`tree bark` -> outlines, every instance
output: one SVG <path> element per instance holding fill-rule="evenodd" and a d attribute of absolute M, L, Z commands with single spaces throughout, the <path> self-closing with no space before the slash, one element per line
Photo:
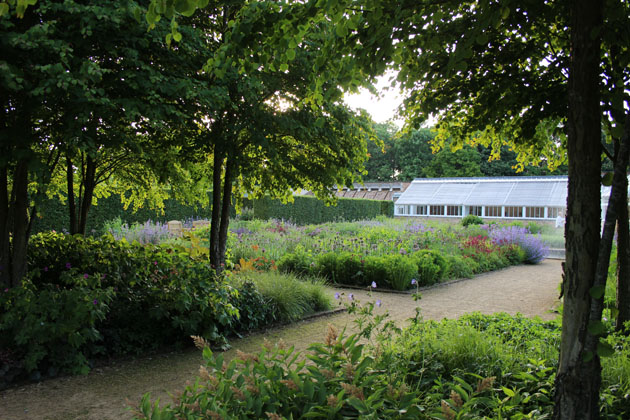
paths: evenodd
<path fill-rule="evenodd" d="M 618 230 L 617 283 L 616 306 L 618 311 L 616 318 L 616 331 L 630 333 L 630 330 L 624 330 L 624 324 L 630 320 L 630 232 L 628 208 L 628 196 L 627 192 L 628 186 L 627 178 L 625 174 L 627 170 L 627 161 L 624 173 L 622 195 L 618 204 Z M 625 121 L 624 134 L 620 142 L 628 147 L 630 140 L 630 114 L 627 114 Z"/>
<path fill-rule="evenodd" d="M 70 234 L 78 233 L 78 226 L 77 219 L 76 204 L 74 190 L 74 174 L 72 162 L 70 158 L 66 156 L 66 175 L 68 202 L 69 218 L 70 224 L 69 228 Z"/>
<path fill-rule="evenodd" d="M 82 183 L 84 189 L 81 195 L 82 199 L 80 205 L 80 210 L 78 222 L 78 233 L 85 235 L 89 210 L 91 207 L 95 186 L 96 168 L 96 164 L 93 158 L 88 155 L 87 157 L 86 170 L 84 174 L 85 178 Z"/>
<path fill-rule="evenodd" d="M 220 235 L 221 209 L 222 183 L 221 185 L 223 165 L 223 154 L 215 147 L 213 159 L 213 184 L 211 217 L 210 240 L 210 247 L 209 251 L 210 257 L 210 263 L 213 268 L 218 273 L 222 272 L 220 253 Z"/>
<path fill-rule="evenodd" d="M 3 289 L 10 285 L 10 249 L 9 206 L 8 183 L 8 168 L 5 166 L 0 169 L 0 287 Z"/>
<path fill-rule="evenodd" d="M 10 287 L 18 286 L 27 271 L 27 253 L 29 230 L 29 220 L 28 209 L 29 205 L 28 194 L 28 165 L 27 160 L 23 159 L 18 162 L 14 171 L 13 184 L 14 201 L 12 205 L 13 214 L 11 218 L 13 224 L 10 263 Z"/>
<path fill-rule="evenodd" d="M 224 178 L 222 203 L 221 208 L 221 217 L 219 231 L 219 259 L 221 268 L 225 267 L 225 257 L 227 245 L 227 239 L 230 213 L 232 189 L 233 169 L 234 166 L 232 157 L 229 153 L 226 162 L 226 166 Z"/>
<path fill-rule="evenodd" d="M 569 105 L 567 122 L 568 134 L 567 150 L 569 163 L 569 177 L 567 221 L 565 229 L 566 243 L 566 255 L 565 274 L 563 283 L 564 301 L 560 357 L 555 386 L 554 419 L 594 419 L 598 417 L 598 406 L 601 371 L 599 356 L 586 344 L 592 342 L 588 337 L 588 327 L 591 316 L 591 297 L 589 292 L 595 281 L 599 253 L 600 231 L 600 173 L 601 169 L 599 75 L 600 38 L 593 35 L 602 22 L 602 3 L 585 0 L 576 0 L 573 4 L 571 19 L 571 56 L 568 92 Z"/>

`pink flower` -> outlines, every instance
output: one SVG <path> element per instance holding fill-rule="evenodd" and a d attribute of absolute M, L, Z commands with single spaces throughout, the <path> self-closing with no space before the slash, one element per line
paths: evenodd
<path fill-rule="evenodd" d="M 70 269 L 71 267 L 71 263 L 69 262 L 65 264 L 66 269 Z"/>
<path fill-rule="evenodd" d="M 84 279 L 88 279 L 89 275 L 86 273 L 83 275 Z"/>

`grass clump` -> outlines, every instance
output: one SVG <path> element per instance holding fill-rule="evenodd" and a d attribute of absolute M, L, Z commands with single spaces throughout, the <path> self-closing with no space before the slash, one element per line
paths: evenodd
<path fill-rule="evenodd" d="M 276 271 L 248 271 L 235 275 L 237 287 L 245 282 L 251 282 L 262 296 L 264 301 L 272 315 L 273 320 L 277 322 L 292 322 L 314 313 L 331 309 L 333 304 L 326 291 L 325 281 L 315 278 L 301 278 L 293 274 L 283 273 Z"/>

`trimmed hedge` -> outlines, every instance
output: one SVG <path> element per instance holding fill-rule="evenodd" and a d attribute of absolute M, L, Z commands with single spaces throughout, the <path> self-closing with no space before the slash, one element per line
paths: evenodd
<path fill-rule="evenodd" d="M 294 203 L 284 204 L 278 200 L 273 200 L 267 197 L 253 201 L 253 206 L 255 218 L 265 220 L 273 218 L 287 220 L 299 225 L 312 224 L 317 224 L 336 221 L 350 221 L 370 219 L 381 216 L 393 217 L 394 203 L 390 201 L 359 199 L 339 198 L 336 206 L 326 206 L 324 202 L 310 196 L 294 196 Z"/>
<path fill-rule="evenodd" d="M 104 224 L 118 217 L 124 222 L 130 225 L 134 223 L 143 223 L 149 220 L 163 222 L 171 220 L 178 220 L 210 218 L 210 207 L 204 208 L 186 205 L 172 199 L 165 200 L 165 206 L 163 215 L 157 210 L 142 208 L 134 212 L 132 208 L 125 210 L 118 195 L 113 195 L 106 198 L 99 199 L 97 205 L 91 207 L 89 212 L 86 233 L 100 235 Z M 33 224 L 33 234 L 53 230 L 61 232 L 69 230 L 69 217 L 67 205 L 55 198 L 48 200 L 39 206 L 40 217 L 36 218 Z"/>
<path fill-rule="evenodd" d="M 283 204 L 279 201 L 268 198 L 264 198 L 253 201 L 244 199 L 243 208 L 253 208 L 255 218 L 265 220 L 273 218 L 278 219 L 290 220 L 298 224 L 315 224 L 341 220 L 348 221 L 370 219 L 380 215 L 393 217 L 394 204 L 390 201 L 339 198 L 337 206 L 327 206 L 321 201 L 313 197 L 296 196 L 293 204 Z M 130 225 L 134 223 L 143 223 L 149 220 L 165 223 L 170 220 L 209 219 L 211 214 L 210 205 L 202 208 L 183 204 L 170 198 L 164 201 L 165 206 L 163 215 L 157 210 L 145 208 L 134 211 L 130 208 L 125 210 L 119 196 L 113 195 L 107 198 L 100 198 L 96 206 L 92 206 L 89 211 L 86 233 L 100 235 L 104 224 L 118 217 L 125 223 Z M 69 218 L 67 205 L 55 198 L 48 200 L 39 206 L 40 215 L 33 223 L 33 234 L 53 230 L 61 232 L 69 230 Z M 235 217 L 235 212 L 232 208 L 231 216 Z"/>

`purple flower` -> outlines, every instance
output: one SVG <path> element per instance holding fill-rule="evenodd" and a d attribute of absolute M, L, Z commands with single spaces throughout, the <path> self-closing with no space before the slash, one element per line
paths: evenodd
<path fill-rule="evenodd" d="M 106 274 L 102 274 L 102 277 L 100 278 L 105 279 L 106 278 Z"/>
<path fill-rule="evenodd" d="M 98 304 L 98 300 L 96 299 L 93 300 L 93 305 L 97 305 Z"/>
<path fill-rule="evenodd" d="M 45 266 L 43 269 L 44 272 L 47 272 L 48 270 L 48 266 Z"/>
<path fill-rule="evenodd" d="M 159 264 L 157 263 L 159 262 L 155 261 L 152 263 L 157 266 Z"/>
<path fill-rule="evenodd" d="M 407 252 L 404 248 L 400 248 L 399 253 L 401 255 L 406 255 L 407 253 Z"/>
<path fill-rule="evenodd" d="M 417 281 L 415 278 L 411 280 L 411 284 L 414 285 L 418 284 L 417 283 Z"/>
<path fill-rule="evenodd" d="M 337 291 L 337 293 L 335 293 L 334 297 L 336 298 L 334 299 L 338 299 L 336 300 L 340 299 L 340 295 Z"/>
<path fill-rule="evenodd" d="M 89 275 L 86 273 L 83 275 L 84 279 L 88 279 Z"/>
<path fill-rule="evenodd" d="M 383 302 L 379 299 L 378 299 L 375 304 L 376 304 L 377 307 L 381 307 L 382 303 Z"/>
<path fill-rule="evenodd" d="M 65 265 L 66 269 L 70 269 L 71 267 L 71 263 L 69 262 L 68 261 Z"/>
<path fill-rule="evenodd" d="M 348 299 L 351 301 L 355 300 L 354 299 L 354 297 L 352 293 L 351 292 L 348 296 Z"/>
<path fill-rule="evenodd" d="M 371 288 L 377 288 L 377 285 L 374 280 L 371 284 Z"/>
<path fill-rule="evenodd" d="M 9 291 L 8 287 L 7 289 L 6 287 L 4 290 L 5 293 Z"/>

